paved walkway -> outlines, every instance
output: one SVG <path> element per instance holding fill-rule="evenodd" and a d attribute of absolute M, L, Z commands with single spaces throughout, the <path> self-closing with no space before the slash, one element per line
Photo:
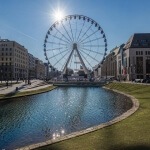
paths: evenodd
<path fill-rule="evenodd" d="M 22 83 L 13 84 L 11 87 L 9 84 L 8 89 L 5 85 L 5 87 L 1 87 L 0 90 L 0 94 L 4 94 L 15 93 L 16 91 L 16 87 L 18 87 L 18 91 L 21 92 L 30 91 L 42 89 L 47 87 L 51 86 L 51 84 L 47 84 L 47 83 L 41 80 L 31 80 L 31 85 L 25 84 L 25 82 L 20 82 Z"/>

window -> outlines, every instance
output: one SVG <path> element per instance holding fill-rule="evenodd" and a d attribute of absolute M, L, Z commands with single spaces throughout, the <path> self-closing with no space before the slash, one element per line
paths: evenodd
<path fill-rule="evenodd" d="M 10 60 L 11 62 L 11 57 Z"/>
<path fill-rule="evenodd" d="M 10 65 L 11 67 L 11 62 Z"/>
<path fill-rule="evenodd" d="M 136 55 L 138 55 L 138 51 L 136 51 Z"/>
<path fill-rule="evenodd" d="M 139 45 L 139 43 L 134 43 L 133 45 L 134 47 L 138 47 Z"/>
<path fill-rule="evenodd" d="M 10 52 L 12 49 L 13 48 L 10 48 Z"/>
<path fill-rule="evenodd" d="M 145 51 L 145 55 L 147 55 L 147 51 Z"/>
<path fill-rule="evenodd" d="M 3 57 L 3 52 L 2 55 Z"/>
<path fill-rule="evenodd" d="M 7 62 L 7 57 L 6 60 Z"/>
<path fill-rule="evenodd" d="M 148 46 L 148 43 L 142 43 L 142 46 L 146 46 L 144 47 Z"/>
<path fill-rule="evenodd" d="M 150 55 L 150 51 L 148 51 L 148 55 Z"/>
<path fill-rule="evenodd" d="M 143 55 L 143 51 L 141 51 L 141 55 Z"/>
<path fill-rule="evenodd" d="M 7 57 L 7 52 L 6 55 Z"/>
<path fill-rule="evenodd" d="M 2 51 L 4 51 L 4 48 L 2 48 Z"/>
<path fill-rule="evenodd" d="M 2 58 L 2 62 L 4 59 L 5 58 Z"/>
<path fill-rule="evenodd" d="M 6 48 L 6 52 L 8 49 L 9 48 Z"/>
<path fill-rule="evenodd" d="M 7 67 L 7 62 L 6 65 Z"/>
<path fill-rule="evenodd" d="M 141 40 L 142 44 L 143 43 L 147 42 L 147 40 Z"/>
<path fill-rule="evenodd" d="M 10 55 L 11 57 L 11 52 Z"/>

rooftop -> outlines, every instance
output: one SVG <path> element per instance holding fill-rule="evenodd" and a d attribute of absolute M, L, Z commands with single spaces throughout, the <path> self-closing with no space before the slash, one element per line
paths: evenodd
<path fill-rule="evenodd" d="M 150 48 L 150 33 L 136 33 L 132 35 L 127 42 L 124 47 L 124 49 L 133 48 Z"/>

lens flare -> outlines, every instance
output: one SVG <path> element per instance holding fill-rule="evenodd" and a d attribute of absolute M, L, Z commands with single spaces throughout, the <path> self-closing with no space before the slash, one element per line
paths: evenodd
<path fill-rule="evenodd" d="M 60 20 L 65 16 L 63 11 L 62 10 L 58 10 L 54 12 L 53 16 L 54 20 L 59 21 Z"/>

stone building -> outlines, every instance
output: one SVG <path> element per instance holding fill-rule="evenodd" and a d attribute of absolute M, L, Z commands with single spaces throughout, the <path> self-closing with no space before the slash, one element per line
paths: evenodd
<path fill-rule="evenodd" d="M 22 79 L 28 78 L 28 51 L 25 47 L 14 41 L 10 41 L 7 39 L 0 39 L 0 75 L 1 79 L 0 80 L 10 80 L 17 79 L 15 80 Z"/>
<path fill-rule="evenodd" d="M 124 44 L 120 45 L 120 46 L 115 48 L 110 51 L 110 52 L 106 57 L 104 62 L 103 63 L 102 67 L 100 68 L 101 76 L 101 77 L 108 78 L 112 78 L 117 79 L 117 56 L 121 48 L 123 48 Z"/>
<path fill-rule="evenodd" d="M 132 35 L 126 43 L 125 46 L 123 43 L 121 46 L 114 48 L 116 49 L 111 50 L 109 54 L 107 55 L 105 60 L 101 68 L 100 69 L 100 76 L 103 77 L 114 77 L 114 79 L 122 80 L 126 80 L 143 79 L 150 77 L 150 33 L 137 33 L 133 35 Z"/>
<path fill-rule="evenodd" d="M 42 60 L 41 60 L 37 58 L 35 58 L 35 66 L 36 78 L 39 79 L 46 79 L 46 73 L 45 75 L 46 70 L 45 72 L 45 66 Z"/>
<path fill-rule="evenodd" d="M 50 77 L 49 71 L 49 67 L 48 63 L 44 63 L 45 69 L 45 73 L 46 79 L 49 79 Z"/>
<path fill-rule="evenodd" d="M 128 80 L 140 79 L 144 79 L 148 77 L 150 77 L 150 33 L 137 33 L 133 35 L 132 35 L 127 42 L 123 48 L 119 53 L 117 57 L 117 74 L 118 78 Z"/>
<path fill-rule="evenodd" d="M 28 53 L 28 59 L 29 73 L 29 78 L 31 79 L 36 78 L 36 74 L 35 63 L 35 58 L 32 54 Z"/>

